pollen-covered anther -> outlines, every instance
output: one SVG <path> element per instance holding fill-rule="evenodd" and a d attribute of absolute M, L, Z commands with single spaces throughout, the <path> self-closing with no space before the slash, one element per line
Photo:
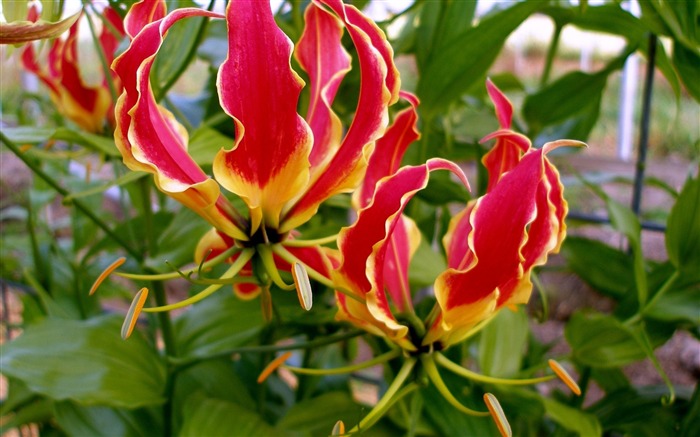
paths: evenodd
<path fill-rule="evenodd" d="M 345 426 L 343 421 L 342 420 L 338 420 L 333 427 L 332 431 L 331 432 L 331 436 L 341 436 L 345 434 Z"/>
<path fill-rule="evenodd" d="M 120 257 L 108 266 L 98 277 L 93 284 L 89 291 L 89 295 L 93 295 L 97 289 L 102 283 L 112 272 L 125 263 L 126 258 Z"/>
<path fill-rule="evenodd" d="M 573 393 L 580 397 L 582 391 L 576 382 L 568 373 L 557 361 L 550 359 L 548 363 L 550 367 L 561 381 L 565 383 Z"/>
<path fill-rule="evenodd" d="M 302 263 L 295 262 L 292 269 L 292 274 L 299 301 L 302 307 L 307 311 L 311 310 L 313 303 L 313 296 L 310 282 L 308 274 Z"/>
<path fill-rule="evenodd" d="M 490 393 L 485 393 L 483 397 L 485 403 L 500 433 L 504 437 L 512 437 L 512 431 L 510 427 L 509 423 L 498 401 L 494 395 Z"/>
<path fill-rule="evenodd" d="M 292 352 L 288 351 L 278 357 L 267 365 L 260 374 L 257 380 L 258 383 L 262 383 L 277 369 L 284 364 L 284 362 L 292 356 Z"/>
<path fill-rule="evenodd" d="M 121 331 L 121 335 L 123 339 L 127 339 L 131 335 L 148 296 L 148 289 L 144 287 L 136 294 L 126 315 Z"/>

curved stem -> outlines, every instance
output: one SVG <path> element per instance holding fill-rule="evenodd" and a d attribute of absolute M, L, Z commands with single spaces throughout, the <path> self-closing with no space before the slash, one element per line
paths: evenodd
<path fill-rule="evenodd" d="M 540 87 L 545 86 L 549 80 L 550 75 L 553 64 L 554 58 L 556 54 L 558 48 L 563 27 L 558 21 L 554 20 L 555 27 L 553 35 L 547 52 L 546 57 L 543 73 L 540 82 Z"/>
<path fill-rule="evenodd" d="M 295 373 L 307 375 L 333 375 L 350 373 L 387 362 L 401 355 L 401 349 L 395 349 L 372 359 L 359 363 L 353 365 L 329 369 L 320 369 L 306 368 L 287 366 L 281 366 Z"/>
<path fill-rule="evenodd" d="M 212 267 L 217 265 L 223 262 L 241 250 L 239 247 L 231 247 L 215 257 L 199 265 L 199 266 L 188 269 L 168 273 L 148 275 L 136 274 L 121 272 L 115 272 L 114 274 L 125 278 L 139 280 L 149 280 L 154 281 L 180 278 L 184 275 L 187 276 Z"/>
<path fill-rule="evenodd" d="M 17 145 L 12 141 L 0 130 L 0 140 L 9 148 L 12 153 L 25 163 L 29 167 L 32 172 L 43 180 L 54 190 L 63 197 L 67 197 L 70 193 L 56 182 L 53 178 L 46 173 L 35 163 L 31 159 L 27 158 Z M 117 234 L 88 207 L 79 199 L 73 199 L 70 203 L 83 213 L 101 229 L 112 239 L 134 258 L 139 261 L 143 259 L 142 255 L 137 251 L 133 249 L 130 245 Z"/>
<path fill-rule="evenodd" d="M 491 415 L 488 411 L 483 412 L 474 410 L 465 406 L 454 397 L 440 376 L 435 363 L 433 355 L 422 355 L 421 361 L 428 376 L 442 396 L 453 406 L 460 411 L 471 416 L 484 417 Z"/>
<path fill-rule="evenodd" d="M 294 289 L 294 284 L 286 284 L 280 275 L 274 260 L 273 253 L 269 245 L 265 244 L 256 245 L 256 250 L 265 269 L 271 280 L 279 287 L 284 290 L 290 290 Z"/>
<path fill-rule="evenodd" d="M 277 244 L 272 247 L 272 251 L 284 260 L 291 264 L 298 263 L 302 264 L 306 269 L 309 276 L 315 280 L 332 289 L 339 292 L 348 297 L 359 302 L 364 303 L 364 299 L 348 290 L 339 287 L 321 273 L 311 268 L 300 260 L 293 254 L 287 250 L 282 244 Z"/>
<path fill-rule="evenodd" d="M 556 378 L 556 375 L 548 375 L 543 377 L 522 379 L 507 379 L 488 376 L 476 373 L 461 366 L 455 363 L 440 353 L 435 353 L 435 359 L 436 363 L 458 375 L 471 380 L 492 384 L 511 385 L 529 385 L 549 381 Z"/>
<path fill-rule="evenodd" d="M 370 427 L 386 413 L 393 403 L 393 399 L 410 374 L 416 363 L 416 358 L 410 358 L 405 361 L 396 377 L 382 397 L 372 410 L 349 432 L 352 433 L 366 430 Z"/>
<path fill-rule="evenodd" d="M 233 354 L 242 353 L 262 353 L 284 351 L 303 349 L 312 349 L 347 340 L 363 335 L 365 331 L 356 330 L 350 332 L 328 336 L 328 337 L 317 338 L 311 341 L 280 345 L 249 346 L 234 348 L 207 356 L 203 357 L 199 356 L 194 356 L 178 358 L 168 357 L 170 363 L 179 367 L 186 366 L 197 363 L 205 359 L 211 359 L 223 357 L 229 357 Z"/>
<path fill-rule="evenodd" d="M 160 305 L 156 307 L 143 308 L 142 312 L 163 312 L 185 307 L 200 301 L 212 294 L 222 287 L 224 284 L 216 284 L 208 287 L 192 297 L 176 303 L 168 305 Z M 221 279 L 229 279 L 236 275 L 252 257 L 255 251 L 251 249 L 245 249 L 227 271 L 222 275 Z"/>
<path fill-rule="evenodd" d="M 284 246 L 291 247 L 309 247 L 318 246 L 331 243 L 336 241 L 338 237 L 338 233 L 333 235 L 321 238 L 309 240 L 287 240 L 283 242 Z"/>

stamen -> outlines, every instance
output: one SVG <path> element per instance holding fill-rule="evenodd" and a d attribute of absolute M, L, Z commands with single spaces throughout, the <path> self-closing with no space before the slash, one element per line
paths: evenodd
<path fill-rule="evenodd" d="M 465 368 L 450 360 L 440 353 L 435 353 L 435 359 L 436 363 L 458 375 L 466 378 L 472 380 L 490 384 L 515 385 L 531 385 L 552 380 L 556 377 L 551 375 L 535 378 L 517 379 L 509 379 L 493 377 L 480 374 Z"/>
<path fill-rule="evenodd" d="M 139 316 L 148 296 L 148 289 L 144 287 L 136 294 L 126 315 L 121 331 L 121 337 L 126 340 L 131 334 L 135 326 Z"/>
<path fill-rule="evenodd" d="M 345 434 L 345 426 L 342 420 L 338 420 L 335 424 L 331 432 L 331 436 L 341 436 Z"/>
<path fill-rule="evenodd" d="M 285 240 L 284 245 L 288 247 L 310 247 L 319 246 L 331 243 L 336 241 L 338 237 L 338 233 L 333 235 L 317 239 L 309 240 Z"/>
<path fill-rule="evenodd" d="M 286 290 L 291 290 L 294 285 L 292 284 L 286 284 L 280 275 L 276 265 L 274 259 L 273 251 L 269 249 L 269 245 L 256 245 L 256 250 L 271 280 L 279 287 Z"/>
<path fill-rule="evenodd" d="M 494 395 L 490 393 L 485 393 L 483 397 L 485 403 L 502 437 L 512 437 L 512 431 L 510 427 L 509 423 L 498 401 Z"/>
<path fill-rule="evenodd" d="M 199 266 L 184 270 L 161 274 L 145 275 L 147 274 L 135 274 L 120 272 L 115 273 L 118 275 L 129 279 L 140 280 L 149 280 L 153 281 L 162 280 L 174 279 L 190 275 L 196 272 L 200 272 L 204 270 L 219 264 L 232 256 L 241 249 L 237 247 L 231 247 L 217 256 L 207 261 L 200 264 Z"/>
<path fill-rule="evenodd" d="M 219 283 L 206 288 L 197 294 L 177 303 L 154 307 L 144 308 L 143 312 L 162 312 L 182 308 L 200 301 L 219 290 L 224 284 Z M 244 268 L 246 264 L 252 257 L 255 252 L 251 249 L 245 249 L 229 268 L 221 277 L 222 280 L 228 280 L 234 277 Z"/>
<path fill-rule="evenodd" d="M 288 359 L 291 357 L 292 353 L 291 351 L 288 351 L 278 357 L 267 365 L 263 370 L 259 376 L 257 380 L 258 383 L 262 383 L 264 381 Z"/>
<path fill-rule="evenodd" d="M 19 147 L 19 150 L 23 153 L 25 153 L 33 147 L 31 144 L 24 144 Z"/>
<path fill-rule="evenodd" d="M 554 372 L 569 388 L 572 392 L 578 396 L 582 395 L 581 394 L 581 390 L 576 382 L 568 373 L 556 360 L 550 359 L 548 363 L 550 367 Z"/>
<path fill-rule="evenodd" d="M 120 257 L 107 267 L 98 277 L 95 281 L 90 289 L 89 294 L 90 296 L 94 294 L 97 289 L 102 283 L 112 272 L 125 263 L 126 259 L 125 257 Z"/>
<path fill-rule="evenodd" d="M 319 369 L 315 368 L 306 368 L 287 366 L 282 366 L 286 369 L 297 374 L 322 376 L 344 374 L 350 373 L 378 365 L 389 361 L 400 356 L 402 353 L 401 349 L 395 349 L 372 359 L 352 365 L 328 369 L 324 368 Z"/>
<path fill-rule="evenodd" d="M 433 355 L 421 355 L 421 361 L 425 371 L 430 380 L 432 381 L 435 387 L 445 400 L 458 410 L 468 415 L 480 417 L 488 416 L 489 412 L 483 412 L 474 410 L 465 406 L 456 399 L 452 394 L 442 379 L 439 373 L 433 357 Z"/>
<path fill-rule="evenodd" d="M 295 262 L 292 269 L 292 274 L 299 301 L 302 307 L 308 312 L 312 307 L 313 301 L 313 296 L 310 282 L 308 274 L 305 268 L 301 263 Z"/>

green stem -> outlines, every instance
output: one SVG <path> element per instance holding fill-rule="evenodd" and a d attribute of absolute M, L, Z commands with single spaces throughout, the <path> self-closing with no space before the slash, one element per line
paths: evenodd
<path fill-rule="evenodd" d="M 284 345 L 273 345 L 251 346 L 235 348 L 231 349 L 207 356 L 172 357 L 168 357 L 170 364 L 179 367 L 185 367 L 199 362 L 205 359 L 214 359 L 222 357 L 229 357 L 234 354 L 243 353 L 262 353 L 284 351 L 304 349 L 309 350 L 351 339 L 364 334 L 363 331 L 356 330 L 351 332 L 333 335 L 326 337 L 318 338 L 311 341 Z"/>
<path fill-rule="evenodd" d="M 664 283 L 657 293 L 653 297 L 643 308 L 640 312 L 640 314 L 645 315 L 658 301 L 663 295 L 669 291 L 674 283 L 680 276 L 679 270 L 676 270 Z"/>
<path fill-rule="evenodd" d="M 549 381 L 556 378 L 555 374 L 537 378 L 517 379 L 505 379 L 479 374 L 463 367 L 455 363 L 440 353 L 435 353 L 435 361 L 440 365 L 458 375 L 466 378 L 472 380 L 490 384 L 511 385 L 530 385 Z"/>
<path fill-rule="evenodd" d="M 561 34 L 563 27 L 559 22 L 555 20 L 554 24 L 555 24 L 554 34 L 553 35 L 547 52 L 546 57 L 543 73 L 540 82 L 540 87 L 545 86 L 549 80 L 553 64 L 554 59 L 559 45 Z"/>
<path fill-rule="evenodd" d="M 465 406 L 454 397 L 440 376 L 436 366 L 434 357 L 431 355 L 421 355 L 421 361 L 426 372 L 426 373 L 435 386 L 438 391 L 443 397 L 449 403 L 458 410 L 464 413 L 472 416 L 481 417 L 489 416 L 489 412 L 482 412 L 474 410 Z"/>
<path fill-rule="evenodd" d="M 323 369 L 305 368 L 286 366 L 281 366 L 297 374 L 321 376 L 343 374 L 350 373 L 384 363 L 398 357 L 402 353 L 400 349 L 395 349 L 372 359 L 359 363 L 353 365 L 329 369 Z"/>
<path fill-rule="evenodd" d="M 350 431 L 351 434 L 357 432 L 364 431 L 369 428 L 385 414 L 397 399 L 393 399 L 406 380 L 410 375 L 412 370 L 416 363 L 416 358 L 408 358 L 403 364 L 396 377 L 382 397 L 372 410 Z"/>
<path fill-rule="evenodd" d="M 7 137 L 4 133 L 0 131 L 0 140 L 21 160 L 29 167 L 32 172 L 43 180 L 53 189 L 63 197 L 67 197 L 70 193 L 56 182 L 53 178 L 46 173 L 35 163 L 24 154 L 16 144 Z M 70 203 L 73 205 L 91 220 L 111 238 L 133 257 L 137 260 L 142 260 L 142 255 L 134 249 L 124 240 L 111 229 L 87 206 L 80 199 L 73 199 Z"/>

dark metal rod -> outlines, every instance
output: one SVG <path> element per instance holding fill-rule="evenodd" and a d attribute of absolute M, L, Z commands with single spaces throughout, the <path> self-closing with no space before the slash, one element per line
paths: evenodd
<path fill-rule="evenodd" d="M 581 213 L 583 212 L 570 211 L 567 216 L 568 220 L 580 221 L 585 222 L 603 224 L 609 224 L 610 220 L 607 216 L 599 216 L 591 214 Z M 641 222 L 641 228 L 645 230 L 653 231 L 658 232 L 665 232 L 666 226 L 662 224 L 651 222 Z"/>
<path fill-rule="evenodd" d="M 636 164 L 634 182 L 631 208 L 638 217 L 640 213 L 644 178 L 649 137 L 649 130 L 651 110 L 651 102 L 655 68 L 655 64 L 657 40 L 657 36 L 653 33 L 649 35 L 648 45 L 648 55 L 644 86 L 638 152 Z"/>

